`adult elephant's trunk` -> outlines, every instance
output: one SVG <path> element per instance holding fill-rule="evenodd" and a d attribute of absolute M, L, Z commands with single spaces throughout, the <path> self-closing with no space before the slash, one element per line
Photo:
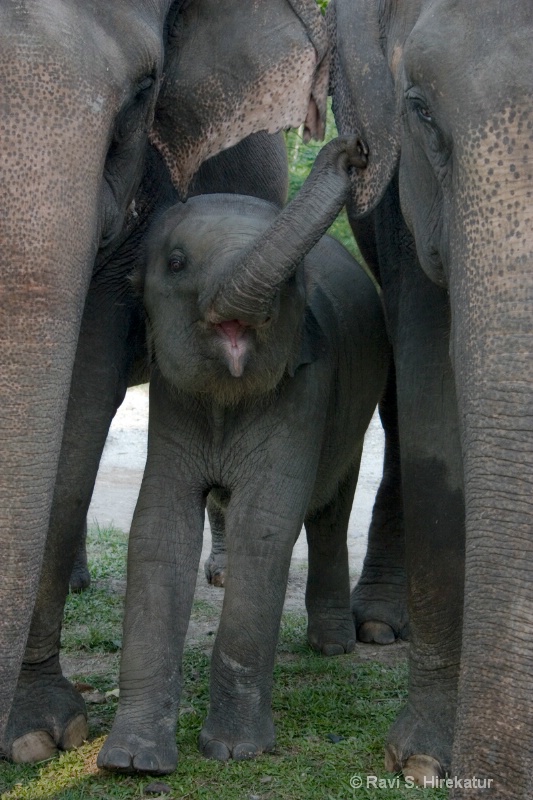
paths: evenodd
<path fill-rule="evenodd" d="M 478 151 L 464 154 L 460 181 L 470 184 L 458 191 L 461 219 L 455 230 L 450 281 L 453 359 L 461 414 L 467 519 L 464 633 L 453 774 L 460 777 L 495 776 L 494 791 L 498 798 L 530 797 L 533 719 L 532 685 L 533 643 L 530 624 L 533 617 L 533 250 L 531 179 L 531 156 L 522 131 L 509 131 L 511 155 L 502 156 L 485 182 L 475 179 L 486 172 L 484 159 L 496 142 L 488 135 L 478 143 Z M 499 740 L 513 730 L 512 745 L 501 747 Z M 478 797 L 477 793 L 457 791 L 454 797 Z"/>
<path fill-rule="evenodd" d="M 350 187 L 349 171 L 351 167 L 365 168 L 366 162 L 360 144 L 355 137 L 343 137 L 331 141 L 320 151 L 312 170 L 299 193 L 279 215 L 274 222 L 235 265 L 231 265 L 231 273 L 225 275 L 221 283 L 203 304 L 209 315 L 210 320 L 215 322 L 236 318 L 252 324 L 258 324 L 270 316 L 272 304 L 277 289 L 295 273 L 296 267 L 327 230 L 341 209 Z"/>
<path fill-rule="evenodd" d="M 0 749 L 19 671 L 37 589 L 56 473 L 67 401 L 82 310 L 99 237 L 97 210 L 102 189 L 102 170 L 108 143 L 107 131 L 85 101 L 79 114 L 67 115 L 66 99 L 73 88 L 61 84 L 62 75 L 57 65 L 39 64 L 30 77 L 12 55 L 6 59 L 3 36 L 0 73 L 10 76 L 1 82 L 0 123 L 2 138 L 0 161 L 0 436 L 2 457 L 0 469 L 0 637 Z M 52 107 L 53 86 L 59 99 L 56 109 Z M 90 138 L 85 133 L 90 122 L 93 127 Z"/>

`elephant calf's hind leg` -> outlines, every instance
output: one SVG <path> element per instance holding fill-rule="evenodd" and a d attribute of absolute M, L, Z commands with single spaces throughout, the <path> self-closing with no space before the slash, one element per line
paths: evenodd
<path fill-rule="evenodd" d="M 205 562 L 204 567 L 207 582 L 213 586 L 221 588 L 225 586 L 227 563 L 227 558 L 225 538 L 225 521 L 224 498 L 221 498 L 223 502 L 219 502 L 212 491 L 209 495 L 207 501 L 207 509 L 211 531 L 212 545 L 211 553 Z"/>
<path fill-rule="evenodd" d="M 305 522 L 309 551 L 309 567 L 306 594 L 306 606 L 308 614 L 308 640 L 312 648 L 326 655 L 337 655 L 352 651 L 355 646 L 355 630 L 350 607 L 348 554 L 347 547 L 347 530 L 359 469 L 359 460 L 338 488 L 335 496 L 327 506 L 309 515 Z"/>

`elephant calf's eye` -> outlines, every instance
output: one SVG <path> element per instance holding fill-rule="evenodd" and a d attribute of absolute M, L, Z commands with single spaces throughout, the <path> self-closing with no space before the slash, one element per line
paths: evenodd
<path fill-rule="evenodd" d="M 185 254 L 181 251 L 176 250 L 172 252 L 169 258 L 168 263 L 168 269 L 172 274 L 176 274 L 180 272 L 185 268 L 186 264 L 186 258 Z"/>

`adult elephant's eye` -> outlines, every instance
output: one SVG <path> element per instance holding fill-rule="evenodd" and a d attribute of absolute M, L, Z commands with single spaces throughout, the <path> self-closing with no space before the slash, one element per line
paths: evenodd
<path fill-rule="evenodd" d="M 417 93 L 410 89 L 406 94 L 406 98 L 411 108 L 416 114 L 420 120 L 426 123 L 433 123 L 433 118 L 432 113 L 424 99 Z"/>
<path fill-rule="evenodd" d="M 184 253 L 180 250 L 176 250 L 171 253 L 168 262 L 168 269 L 172 274 L 176 274 L 180 272 L 185 268 L 186 264 L 186 257 Z"/>
<path fill-rule="evenodd" d="M 432 117 L 431 113 L 427 107 L 422 105 L 416 105 L 416 111 L 418 115 L 423 121 L 428 123 L 432 122 Z"/>

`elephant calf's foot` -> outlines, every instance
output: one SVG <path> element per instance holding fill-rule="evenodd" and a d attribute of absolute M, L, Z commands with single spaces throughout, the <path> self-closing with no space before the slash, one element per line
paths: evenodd
<path fill-rule="evenodd" d="M 230 733 L 221 726 L 207 720 L 200 734 L 199 741 L 200 752 L 207 758 L 223 761 L 231 759 L 242 760 L 253 758 L 262 753 L 271 751 L 275 744 L 275 734 L 273 721 L 269 715 L 268 719 L 263 716 L 253 726 L 245 727 L 237 734 Z"/>
<path fill-rule="evenodd" d="M 402 771 L 405 777 L 411 777 L 417 785 L 426 786 L 432 779 L 444 777 L 450 768 L 453 725 L 453 716 L 447 709 L 435 710 L 435 715 L 429 711 L 422 716 L 418 715 L 409 704 L 400 714 L 390 730 L 386 747 L 385 764 L 387 770 L 393 772 Z"/>
<path fill-rule="evenodd" d="M 390 644 L 399 638 L 405 640 L 409 639 L 409 631 L 407 607 L 406 578 L 403 570 L 389 576 L 378 571 L 364 570 L 362 576 L 352 592 L 351 599 L 352 611 L 356 627 L 357 639 L 365 643 Z"/>
<path fill-rule="evenodd" d="M 356 643 L 355 626 L 349 609 L 343 614 L 324 611 L 320 613 L 314 612 L 309 614 L 307 634 L 309 644 L 316 651 L 328 656 L 342 655 L 353 651 Z"/>
<path fill-rule="evenodd" d="M 91 577 L 87 566 L 75 566 L 70 577 L 69 587 L 71 592 L 78 593 L 83 591 L 90 587 L 91 583 Z"/>
<path fill-rule="evenodd" d="M 17 763 L 37 762 L 48 759 L 57 754 L 58 750 L 69 750 L 80 746 L 87 737 L 88 729 L 85 703 L 81 696 L 61 673 L 57 656 L 40 665 L 23 665 L 10 716 L 6 736 L 6 755 Z"/>
<path fill-rule="evenodd" d="M 212 552 L 211 553 L 204 563 L 204 569 L 207 581 L 210 585 L 221 588 L 225 588 L 225 579 L 226 575 L 227 559 L 225 554 L 219 554 L 217 555 Z"/>
<path fill-rule="evenodd" d="M 98 755 L 97 766 L 107 770 L 125 773 L 135 772 L 153 775 L 162 775 L 170 773 L 176 769 L 178 758 L 178 752 L 175 738 L 175 725 L 167 726 L 162 724 L 141 726 L 125 717 L 121 719 L 118 715 L 110 733 Z"/>

